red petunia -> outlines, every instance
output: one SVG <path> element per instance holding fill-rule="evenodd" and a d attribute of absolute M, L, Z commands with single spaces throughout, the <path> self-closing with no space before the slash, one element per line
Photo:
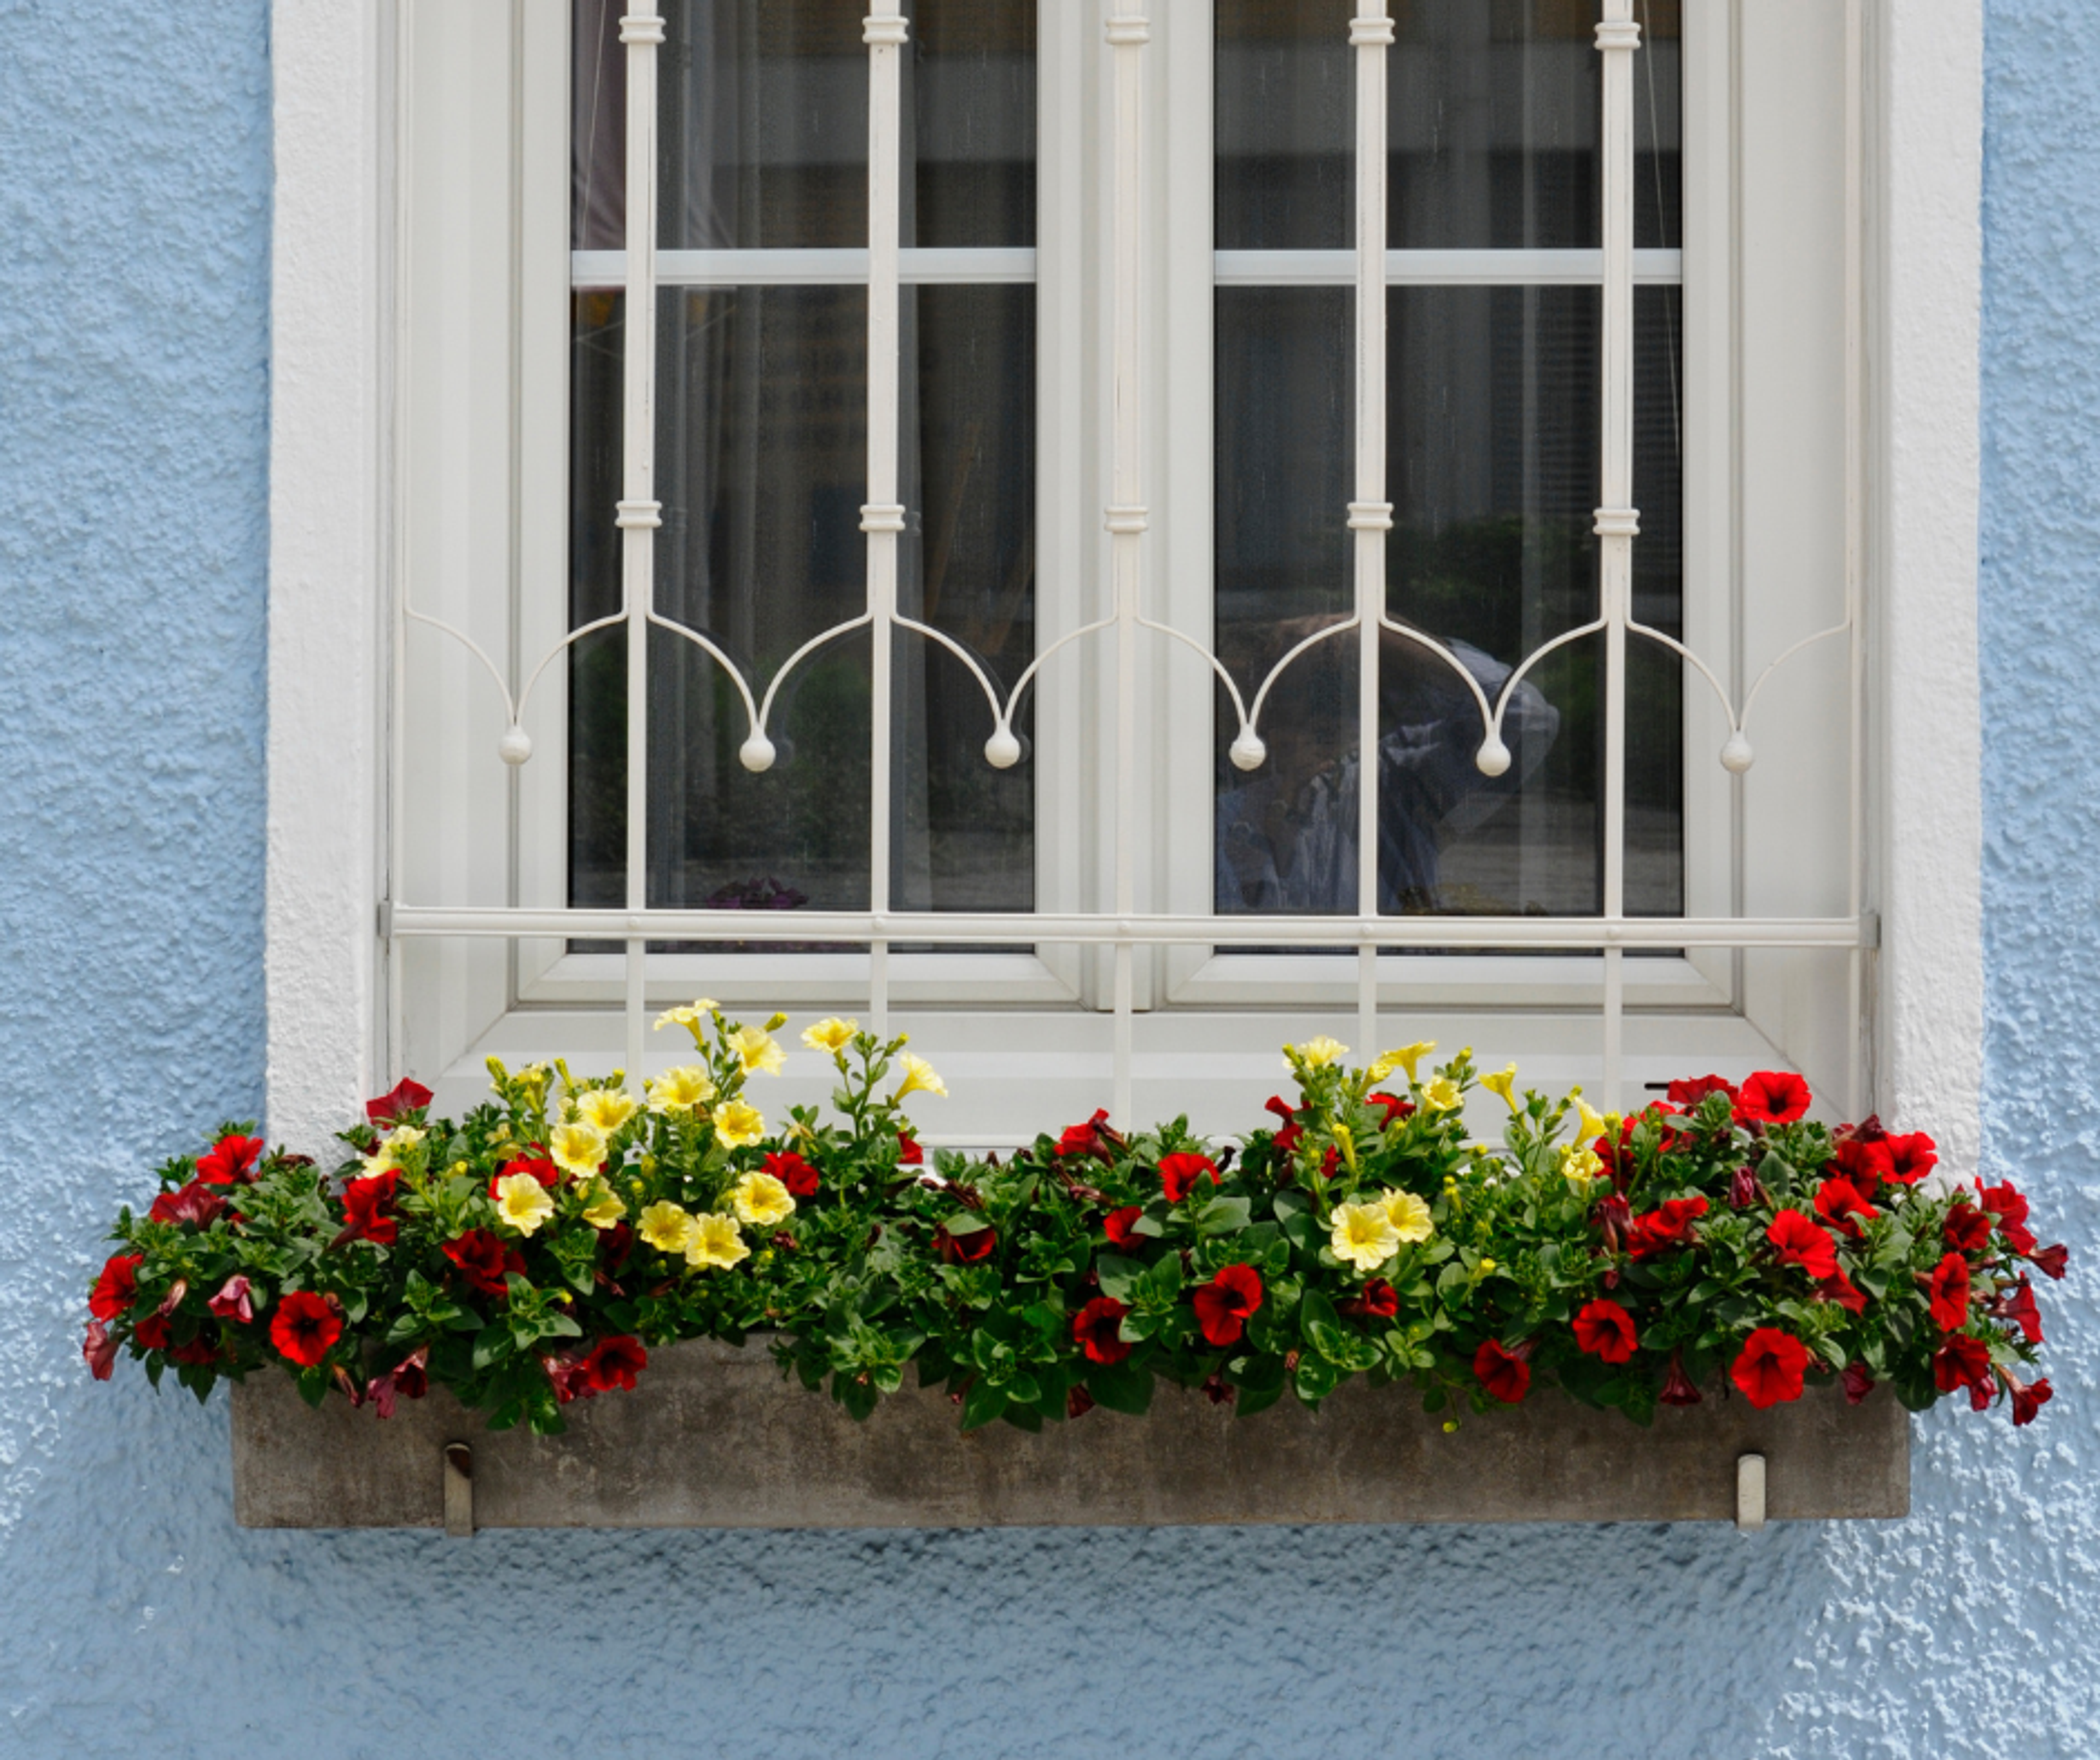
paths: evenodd
<path fill-rule="evenodd" d="M 433 1098 L 432 1091 L 405 1076 L 387 1094 L 366 1101 L 367 1118 L 376 1127 L 385 1127 L 411 1113 L 427 1108 Z"/>
<path fill-rule="evenodd" d="M 1746 1209 L 1755 1204 L 1763 1194 L 1754 1167 L 1746 1165 L 1735 1170 L 1731 1177 L 1728 1199 L 1731 1207 L 1738 1210 Z"/>
<path fill-rule="evenodd" d="M 499 1296 L 507 1295 L 507 1273 L 524 1271 L 523 1255 L 488 1229 L 470 1229 L 443 1246 L 443 1255 L 461 1270 L 473 1290 L 484 1295 Z"/>
<path fill-rule="evenodd" d="M 1065 1409 L 1067 1418 L 1076 1420 L 1094 1409 L 1096 1403 L 1090 1392 L 1083 1385 L 1074 1385 L 1069 1390 L 1066 1397 Z"/>
<path fill-rule="evenodd" d="M 2060 1281 L 2066 1276 L 2067 1269 L 2067 1246 L 2059 1243 L 2026 1254 L 2028 1261 L 2054 1280 Z"/>
<path fill-rule="evenodd" d="M 252 1323 L 254 1317 L 251 1297 L 252 1286 L 247 1276 L 237 1274 L 228 1277 L 217 1293 L 207 1299 L 206 1308 L 215 1317 L 242 1324 Z"/>
<path fill-rule="evenodd" d="M 1386 1092 L 1377 1092 L 1366 1096 L 1366 1104 L 1380 1109 L 1384 1113 L 1383 1128 L 1389 1128 L 1395 1123 L 1412 1116 L 1417 1109 L 1415 1103 Z"/>
<path fill-rule="evenodd" d="M 1924 1178 L 1937 1164 L 1936 1145 L 1932 1138 L 1922 1132 L 1888 1136 L 1884 1140 L 1890 1156 L 1891 1166 L 1885 1177 L 1892 1183 L 1913 1185 Z"/>
<path fill-rule="evenodd" d="M 1702 1396 L 1697 1387 L 1684 1372 L 1679 1353 L 1673 1352 L 1665 1383 L 1658 1395 L 1659 1401 L 1664 1405 L 1683 1407 L 1701 1403 Z"/>
<path fill-rule="evenodd" d="M 162 1193 L 155 1198 L 148 1212 L 148 1220 L 206 1228 L 226 1209 L 226 1202 L 200 1177 L 188 1183 L 174 1193 Z"/>
<path fill-rule="evenodd" d="M 2049 1402 L 2053 1396 L 2053 1389 L 2047 1378 L 2041 1378 L 2029 1385 L 2012 1381 L 2010 1387 L 2012 1405 L 2012 1423 L 2017 1427 L 2032 1422 L 2037 1415 L 2040 1406 Z"/>
<path fill-rule="evenodd" d="M 1951 1252 L 1945 1255 L 1928 1276 L 1926 1286 L 1932 1321 L 1943 1331 L 1957 1331 L 1967 1320 L 1970 1297 L 1970 1281 L 1968 1264 L 1961 1255 Z"/>
<path fill-rule="evenodd" d="M 2024 1277 L 2018 1280 L 2011 1294 L 2002 1299 L 2001 1308 L 2004 1317 L 2018 1326 L 2027 1342 L 2032 1345 L 2045 1342 L 2040 1314 L 2030 1282 Z"/>
<path fill-rule="evenodd" d="M 217 1348 L 212 1341 L 199 1337 L 185 1344 L 173 1345 L 169 1350 L 170 1361 L 179 1365 L 196 1365 L 213 1363 L 218 1356 Z"/>
<path fill-rule="evenodd" d="M 1820 1281 L 1815 1294 L 1822 1299 L 1837 1302 L 1854 1314 L 1864 1313 L 1867 1306 L 1867 1296 L 1854 1286 L 1842 1268 L 1839 1266 L 1831 1277 Z"/>
<path fill-rule="evenodd" d="M 342 1317 L 334 1302 L 312 1291 L 294 1291 L 284 1296 L 271 1325 L 271 1341 L 283 1356 L 306 1368 L 317 1366 L 340 1338 L 344 1327 Z"/>
<path fill-rule="evenodd" d="M 1628 1249 L 1635 1257 L 1646 1257 L 1674 1247 L 1694 1244 L 1697 1239 L 1692 1224 L 1708 1211 L 1709 1202 L 1703 1195 L 1667 1201 L 1656 1209 L 1632 1219 L 1628 1229 Z"/>
<path fill-rule="evenodd" d="M 1701 1077 L 1674 1080 L 1668 1085 L 1665 1097 L 1671 1104 L 1689 1109 L 1696 1107 L 1709 1095 L 1717 1092 L 1726 1094 L 1732 1104 L 1738 1098 L 1738 1089 L 1716 1074 Z"/>
<path fill-rule="evenodd" d="M 1264 1298 L 1262 1281 L 1256 1269 L 1247 1264 L 1232 1264 L 1221 1268 L 1211 1281 L 1194 1291 L 1193 1303 L 1199 1326 L 1207 1342 L 1221 1348 L 1238 1342 L 1244 1334 L 1246 1322 L 1260 1308 Z"/>
<path fill-rule="evenodd" d="M 899 1131 L 898 1136 L 899 1147 L 898 1159 L 901 1165 L 913 1166 L 924 1164 L 923 1148 L 910 1131 Z"/>
<path fill-rule="evenodd" d="M 1143 1215 L 1141 1206 L 1127 1205 L 1112 1211 L 1105 1217 L 1104 1226 L 1108 1240 L 1118 1247 L 1127 1247 L 1140 1237 L 1136 1234 L 1136 1225 Z"/>
<path fill-rule="evenodd" d="M 1527 1394 L 1532 1374 L 1523 1356 L 1511 1352 L 1493 1339 L 1485 1341 L 1476 1353 L 1472 1365 L 1476 1376 L 1491 1397 L 1511 1405 L 1520 1402 Z"/>
<path fill-rule="evenodd" d="M 395 1391 L 404 1398 L 421 1399 L 428 1392 L 427 1369 L 429 1347 L 425 1344 L 398 1364 L 391 1373 Z"/>
<path fill-rule="evenodd" d="M 1264 1102 L 1264 1109 L 1279 1119 L 1279 1125 L 1273 1135 L 1273 1145 L 1277 1153 L 1287 1156 L 1295 1151 L 1304 1136 L 1304 1127 L 1298 1121 L 1294 1109 L 1279 1096 L 1273 1096 Z"/>
<path fill-rule="evenodd" d="M 1988 1405 L 1994 1392 L 1988 1347 L 1974 1338 L 1958 1335 L 1948 1339 L 1933 1359 L 1935 1384 L 1942 1392 L 1950 1392 L 1965 1385 L 1970 1390 L 1973 1409 L 1980 1411 Z"/>
<path fill-rule="evenodd" d="M 1809 1088 L 1800 1075 L 1789 1072 L 1760 1071 L 1753 1074 L 1740 1088 L 1734 1107 L 1737 1118 L 1744 1122 L 1790 1123 L 1804 1117 L 1812 1100 Z"/>
<path fill-rule="evenodd" d="M 600 1339 L 583 1365 L 595 1391 L 605 1392 L 617 1388 L 631 1391 L 635 1387 L 638 1374 L 647 1366 L 647 1351 L 635 1337 L 622 1335 Z"/>
<path fill-rule="evenodd" d="M 1179 1152 L 1162 1157 L 1158 1167 L 1165 1194 L 1171 1202 L 1179 1203 L 1187 1198 L 1198 1178 L 1207 1177 L 1215 1188 L 1219 1180 L 1219 1169 L 1207 1156 L 1188 1152 Z"/>
<path fill-rule="evenodd" d="M 113 1255 L 107 1260 L 88 1298 L 90 1313 L 104 1321 L 121 1317 L 136 1299 L 136 1273 L 144 1255 L 138 1254 Z"/>
<path fill-rule="evenodd" d="M 818 1170 L 796 1151 L 785 1150 L 767 1153 L 763 1158 L 762 1171 L 780 1180 L 792 1195 L 799 1201 L 814 1197 L 819 1189 L 820 1178 Z"/>
<path fill-rule="evenodd" d="M 135 1343 L 147 1349 L 165 1349 L 170 1340 L 170 1323 L 165 1316 L 157 1313 L 144 1317 L 135 1324 L 132 1335 Z"/>
<path fill-rule="evenodd" d="M 560 1169 L 550 1159 L 521 1156 L 507 1162 L 489 1181 L 488 1195 L 492 1201 L 500 1199 L 499 1184 L 502 1180 L 515 1176 L 530 1176 L 545 1189 L 551 1189 L 558 1184 L 562 1176 Z"/>
<path fill-rule="evenodd" d="M 1107 1109 L 1097 1109 L 1088 1121 L 1068 1127 L 1061 1135 L 1055 1151 L 1058 1156 L 1065 1158 L 1094 1157 L 1108 1162 L 1114 1158 L 1105 1140 L 1102 1127 L 1110 1116 Z"/>
<path fill-rule="evenodd" d="M 1579 1348 L 1608 1364 L 1623 1364 L 1631 1357 L 1639 1343 L 1635 1326 L 1629 1311 L 1615 1301 L 1600 1297 L 1588 1303 L 1573 1318 L 1573 1333 Z"/>
<path fill-rule="evenodd" d="M 1976 1252 L 1988 1245 L 1992 1225 L 1988 1215 L 1970 1206 L 1965 1200 L 1958 1199 L 1950 1208 L 1943 1224 L 1943 1237 L 1949 1246 L 1963 1253 Z"/>
<path fill-rule="evenodd" d="M 1881 1214 L 1849 1180 L 1834 1176 L 1822 1182 L 1813 1201 L 1815 1211 L 1828 1225 L 1849 1238 L 1858 1239 L 1862 1236 L 1861 1220 L 1872 1220 Z"/>
<path fill-rule="evenodd" d="M 1385 1279 L 1374 1278 L 1366 1281 L 1363 1287 L 1361 1299 L 1365 1317 L 1380 1319 L 1390 1319 L 1397 1314 L 1399 1305 L 1398 1294 L 1393 1285 Z"/>
<path fill-rule="evenodd" d="M 83 1357 L 94 1378 L 99 1381 L 111 1378 L 119 1346 L 118 1341 L 110 1335 L 102 1321 L 98 1319 L 88 1322 L 83 1348 Z"/>
<path fill-rule="evenodd" d="M 988 1226 L 960 1233 L 951 1233 L 946 1225 L 936 1225 L 933 1238 L 936 1250 L 944 1261 L 951 1264 L 968 1264 L 980 1263 L 989 1257 L 996 1246 L 995 1231 Z"/>
<path fill-rule="evenodd" d="M 1855 1361 L 1848 1365 L 1841 1374 L 1841 1381 L 1847 1403 L 1855 1405 L 1863 1403 L 1877 1385 L 1863 1361 Z"/>
<path fill-rule="evenodd" d="M 1829 1235 L 1805 1213 L 1790 1207 L 1779 1211 L 1767 1230 L 1767 1238 L 1780 1263 L 1799 1264 L 1814 1280 L 1820 1281 L 1834 1276 L 1838 1269 L 1834 1246 Z"/>
<path fill-rule="evenodd" d="M 1732 1380 L 1758 1410 L 1800 1398 L 1803 1389 L 1803 1375 L 1810 1359 L 1807 1349 L 1799 1340 L 1778 1328 L 1767 1326 L 1757 1328 L 1749 1335 L 1731 1370 Z"/>
<path fill-rule="evenodd" d="M 390 1212 L 399 1178 L 398 1172 L 392 1171 L 354 1179 L 346 1184 L 342 1197 L 345 1226 L 333 1245 L 361 1238 L 382 1245 L 393 1244 L 398 1237 L 398 1220 Z"/>
<path fill-rule="evenodd" d="M 219 1139 L 212 1151 L 197 1160 L 197 1177 L 207 1184 L 252 1183 L 265 1145 L 263 1138 L 230 1135 Z"/>
<path fill-rule="evenodd" d="M 1074 1318 L 1072 1326 L 1073 1336 L 1091 1362 L 1110 1365 L 1121 1361 L 1129 1356 L 1132 1346 L 1119 1336 L 1120 1324 L 1129 1311 L 1126 1304 L 1109 1296 L 1099 1296 L 1087 1303 Z"/>
<path fill-rule="evenodd" d="M 1851 1136 L 1838 1141 L 1833 1158 L 1840 1173 L 1864 1196 L 1871 1197 L 1877 1184 L 1890 1178 L 1894 1170 L 1894 1159 L 1886 1136 L 1871 1140 Z"/>
<path fill-rule="evenodd" d="M 2026 1225 L 2030 1210 L 2027 1199 L 2009 1181 L 1999 1185 L 1979 1188 L 1983 1208 L 1992 1215 L 1997 1227 L 2014 1251 L 2023 1255 L 2033 1252 L 2037 1240 Z"/>

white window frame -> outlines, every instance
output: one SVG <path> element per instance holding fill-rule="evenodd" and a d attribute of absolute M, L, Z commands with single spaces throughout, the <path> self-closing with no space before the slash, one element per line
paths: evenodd
<path fill-rule="evenodd" d="M 401 341 L 395 320 L 395 150 L 399 5 L 323 7 L 276 0 L 272 15 L 277 180 L 273 266 L 271 827 L 267 917 L 271 1128 L 285 1136 L 320 1140 L 389 1078 L 387 973 L 378 915 L 387 891 L 386 843 L 390 606 L 401 540 L 393 461 Z M 1864 349 L 1872 404 L 1865 443 L 1875 832 L 1868 849 L 1868 896 L 1881 917 L 1868 1097 L 1882 1109 L 1939 1134 L 1957 1167 L 1974 1156 L 1981 1069 L 1980 735 L 1974 636 L 1982 30 L 1980 0 L 1863 0 L 1869 235 Z M 1160 1074 L 1217 1068 L 1243 1086 L 1268 1065 L 1230 1043 L 1231 1022 L 1193 1014 L 1159 1017 Z M 1099 1070 L 1080 1059 L 1070 1093 L 1099 1092 Z"/>

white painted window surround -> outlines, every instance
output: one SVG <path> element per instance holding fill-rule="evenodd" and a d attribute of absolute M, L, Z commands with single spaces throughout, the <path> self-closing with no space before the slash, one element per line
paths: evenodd
<path fill-rule="evenodd" d="M 567 1048 L 619 1062 L 620 1032 L 556 994 L 506 1009 L 492 1030 L 475 995 L 516 981 L 501 942 L 457 949 L 430 968 L 420 999 L 386 964 L 377 915 L 390 889 L 386 832 L 393 593 L 407 558 L 463 505 L 510 524 L 518 540 L 489 555 L 462 546 L 448 559 L 461 579 L 496 569 L 483 590 L 531 599 L 529 571 L 564 554 L 560 509 L 514 499 L 518 450 L 559 434 L 559 420 L 455 407 L 446 457 L 482 462 L 404 491 L 404 389 L 530 328 L 532 311 L 483 324 L 465 311 L 441 340 L 400 323 L 417 256 L 398 203 L 405 49 L 429 23 L 411 4 L 279 0 L 273 11 L 277 183 L 274 253 L 270 873 L 267 909 L 271 1130 L 289 1140 L 319 1141 L 398 1071 L 399 1008 L 420 1009 L 447 1052 L 490 1043 L 524 1053 Z M 1882 925 L 1868 1035 L 1868 1100 L 1942 1136 L 1958 1166 L 1974 1155 L 1981 1058 L 1980 818 L 1974 609 L 1982 24 L 1980 0 L 1864 0 L 1868 320 L 1864 329 L 1871 801 L 1867 898 Z M 1325 1011 L 1220 992 L 1221 1009 L 1138 1017 L 1140 1114 L 1237 1092 L 1233 1117 L 1200 1122 L 1245 1127 L 1246 1090 L 1271 1078 L 1275 1038 L 1349 1022 L 1349 1000 Z M 1096 1019 L 1048 1012 L 986 1031 L 987 1014 L 930 1013 L 911 1022 L 959 1089 L 1000 1087 L 1034 1126 L 1105 1099 Z M 1431 1030 L 1516 1056 L 1543 1079 L 1584 1073 L 1554 1012 L 1553 976 L 1532 963 L 1480 961 L 1468 994 L 1439 997 Z M 1687 213 L 1723 215 L 1758 196 L 1745 157 L 1787 143 L 1740 140 L 1687 170 Z M 1681 1061 L 1705 1014 L 1629 1016 L 1627 1074 Z M 465 890 L 513 834 L 496 812 L 449 827 L 438 875 Z M 536 238 L 531 215 L 467 207 L 422 223 L 501 236 L 501 251 L 565 250 L 562 214 Z M 1707 527 L 1723 568 L 1767 545 L 1783 572 L 1787 528 L 1775 518 L 1745 531 L 1722 518 Z M 1815 0 L 1751 7 L 1762 51 L 1785 55 L 1792 19 L 1812 47 Z M 519 154 L 564 152 L 559 118 L 507 117 Z M 1719 502 L 1753 447 L 1710 457 Z M 1741 40 L 1745 0 L 1706 0 L 1704 10 Z M 1766 1043 L 1811 1043 L 1807 1022 L 1766 1020 Z M 447 730 L 485 746 L 488 719 L 463 707 Z M 1080 200 L 1046 156 L 1044 201 Z M 1738 260 L 1736 299 L 1756 311 L 1755 263 Z M 1171 107 L 1174 74 L 1160 67 L 1153 97 Z M 1564 1016 L 1581 1002 L 1582 974 L 1568 973 Z M 467 27 L 495 3 L 446 8 Z M 974 1116 L 944 1135 L 997 1130 Z M 1755 397 L 1732 386 L 1730 408 L 1754 410 Z M 1181 0 L 1154 7 L 1173 29 Z M 468 106 L 443 126 L 477 126 Z M 1498 1013 L 1515 999 L 1547 1006 Z"/>

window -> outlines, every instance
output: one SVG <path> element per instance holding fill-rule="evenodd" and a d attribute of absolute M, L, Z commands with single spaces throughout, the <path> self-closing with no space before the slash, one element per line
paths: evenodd
<path fill-rule="evenodd" d="M 886 999 L 955 1082 L 946 1135 L 979 1140 L 1105 1098 L 1238 1128 L 1280 1037 L 1364 1021 L 1520 1056 L 1538 1078 L 1638 1083 L 1692 1059 L 1724 1068 L 1785 1056 L 1842 1092 L 1871 995 L 1864 621 L 1866 92 L 1898 27 L 1869 7 L 1649 1 L 1577 3 L 1414 4 L 1386 8 L 1171 0 L 1146 10 L 917 4 L 897 42 L 858 41 L 858 7 L 666 5 L 664 45 L 620 49 L 657 77 L 658 244 L 655 526 L 615 525 L 620 549 L 652 553 L 643 605 L 721 648 L 760 699 L 790 643 L 853 611 L 861 505 L 905 509 L 894 534 L 897 623 L 840 637 L 766 718 L 771 769 L 733 765 L 755 717 L 693 636 L 657 624 L 632 673 L 603 527 L 610 395 L 633 329 L 606 254 L 625 211 L 596 174 L 603 148 L 571 112 L 607 28 L 604 8 L 470 0 L 401 8 L 393 80 L 359 86 L 395 141 L 391 564 L 393 612 L 377 1061 L 467 1083 L 486 1050 L 627 1061 L 639 1012 L 698 987 L 800 1006 Z M 840 232 L 840 181 L 871 175 L 901 230 L 893 499 L 846 471 L 867 314 L 885 253 Z M 945 636 L 1002 691 L 1041 662 L 1012 724 L 1020 764 L 966 762 L 995 720 Z M 1498 778 L 1445 761 L 1475 688 L 1504 707 Z M 888 169 L 853 160 L 889 56 L 899 99 Z M 1598 615 L 1597 573 L 1617 554 L 1631 567 L 1620 613 L 1512 676 L 1528 655 Z M 648 693 L 642 815 L 614 738 L 638 682 Z M 1364 604 L 1374 619 L 1314 641 L 1254 715 L 1253 693 L 1274 657 Z M 1608 360 L 1612 263 L 1632 271 L 1627 373 Z M 1375 164 L 1388 249 L 1364 262 L 1350 215 Z M 1753 687 L 1755 766 L 1738 781 L 1714 761 Z M 765 907 L 788 889 L 810 901 L 722 944 L 720 906 Z M 898 785 L 884 815 L 861 788 L 880 728 Z M 1383 496 L 1365 477 L 1360 409 L 1383 412 Z M 1018 152 L 1029 85 L 1017 46 L 1034 23 L 1034 165 Z M 1251 770 L 1232 761 L 1244 707 L 1266 749 Z M 1357 799 L 1354 758 L 1379 752 L 1377 800 Z M 870 704 L 887 645 L 890 717 Z M 1630 258 L 1603 220 L 1631 220 Z"/>

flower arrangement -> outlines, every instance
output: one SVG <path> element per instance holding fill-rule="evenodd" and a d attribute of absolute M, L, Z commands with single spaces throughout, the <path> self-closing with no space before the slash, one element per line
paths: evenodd
<path fill-rule="evenodd" d="M 170 1162 L 145 1215 L 123 1211 L 92 1295 L 85 1356 L 99 1379 L 124 1351 L 195 1392 L 276 1364 L 318 1405 L 333 1388 L 382 1417 L 440 1383 L 495 1425 L 558 1431 L 571 1401 L 635 1386 L 653 1347 L 767 1331 L 782 1368 L 863 1418 L 911 1371 L 955 1400 L 965 1429 L 1002 1419 L 1030 1430 L 1104 1408 L 1142 1414 L 1162 1378 L 1253 1414 L 1288 1395 L 1315 1407 L 1351 1375 L 1408 1383 L 1446 1423 L 1521 1402 L 1538 1382 L 1646 1423 L 1657 1407 L 1738 1394 L 1763 1409 L 1836 1377 L 1855 1403 L 1882 1381 L 1912 1409 L 1957 1392 L 2031 1422 L 2052 1388 L 2024 1373 L 2043 1337 L 2032 1274 L 2065 1275 L 2067 1249 L 2040 1246 L 2018 1190 L 1948 1178 L 1928 1136 L 1810 1121 L 1808 1088 L 1791 1074 L 1692 1079 L 1629 1117 L 1517 1090 L 1515 1070 L 1478 1073 L 1468 1052 L 1423 1072 L 1433 1044 L 1413 1044 L 1356 1068 L 1331 1039 L 1285 1048 L 1297 1096 L 1266 1102 L 1274 1123 L 1224 1148 L 1193 1136 L 1184 1120 L 1127 1136 L 1102 1111 L 1005 1159 L 923 1153 L 902 1103 L 946 1089 L 907 1044 L 826 1019 L 801 1035 L 837 1067 L 832 1116 L 798 1106 L 774 1132 L 748 1096 L 752 1078 L 781 1069 L 783 1017 L 748 1026 L 703 999 L 657 1021 L 692 1034 L 697 1058 L 630 1089 L 538 1064 L 514 1073 L 492 1059 L 493 1097 L 457 1123 L 429 1116 L 430 1091 L 408 1080 L 371 1103 L 333 1170 L 227 1125 L 203 1154 Z M 1476 1087 L 1507 1108 L 1499 1147 L 1468 1141 L 1462 1108 Z"/>

